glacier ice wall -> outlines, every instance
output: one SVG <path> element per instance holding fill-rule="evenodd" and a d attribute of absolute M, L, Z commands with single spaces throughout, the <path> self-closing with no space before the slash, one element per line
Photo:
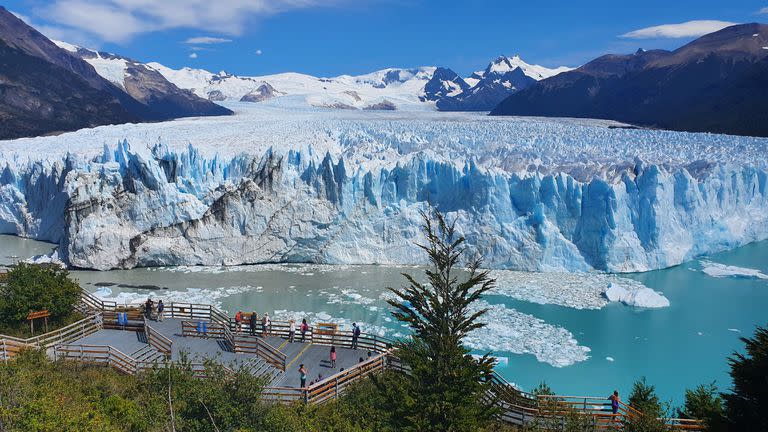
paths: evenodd
<path fill-rule="evenodd" d="M 484 255 L 486 266 L 507 269 L 632 272 L 667 267 L 704 254 L 768 238 L 768 198 L 765 168 L 728 163 L 671 167 L 638 161 L 617 171 L 613 177 L 595 176 L 578 179 L 567 173 L 513 172 L 481 167 L 473 156 L 462 162 L 439 160 L 427 152 L 413 152 L 389 165 L 368 165 L 350 162 L 343 155 L 315 154 L 311 148 L 266 151 L 223 158 L 203 155 L 192 146 L 179 150 L 157 144 L 149 151 L 133 151 L 126 140 L 113 148 L 106 146 L 99 156 L 65 156 L 44 161 L 7 161 L 0 174 L 0 231 L 59 243 L 59 256 L 73 267 L 103 269 L 169 265 L 229 265 L 270 262 L 361 263 L 420 263 L 425 259 L 413 241 L 422 241 L 419 212 L 429 203 L 456 219 L 471 251 Z"/>

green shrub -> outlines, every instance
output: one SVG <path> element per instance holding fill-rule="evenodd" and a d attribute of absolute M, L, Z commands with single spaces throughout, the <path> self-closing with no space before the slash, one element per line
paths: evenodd
<path fill-rule="evenodd" d="M 57 266 L 49 265 L 36 265 L 21 263 L 12 268 L 7 274 L 6 282 L 0 285 L 0 324 L 12 326 L 25 321 L 30 311 L 48 310 L 53 320 L 62 319 L 71 314 L 80 297 L 81 288 L 78 284 L 70 279 L 68 271 Z"/>
<path fill-rule="evenodd" d="M 728 430 L 749 431 L 768 431 L 768 328 L 758 327 L 753 338 L 740 338 L 745 344 L 746 354 L 735 353 L 729 359 L 731 369 L 730 374 L 733 380 L 733 388 L 731 392 L 722 395 L 725 402 L 725 408 L 728 425 Z"/>

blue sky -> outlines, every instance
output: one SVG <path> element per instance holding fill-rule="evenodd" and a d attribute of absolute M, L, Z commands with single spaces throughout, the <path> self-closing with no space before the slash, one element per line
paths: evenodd
<path fill-rule="evenodd" d="M 292 71 L 321 76 L 364 73 L 387 67 L 408 67 L 424 65 L 448 66 L 463 75 L 485 67 L 490 60 L 500 54 L 520 54 L 526 61 L 552 67 L 563 65 L 576 66 L 604 53 L 628 53 L 640 48 L 675 48 L 693 39 L 697 35 L 730 23 L 768 22 L 768 1 L 750 1 L 700 0 L 692 3 L 671 0 L 622 1 L 593 0 L 571 1 L 494 1 L 375 0 L 369 1 L 328 0 L 13 0 L 3 3 L 6 8 L 19 15 L 50 37 L 129 56 L 142 61 L 157 61 L 171 67 L 189 66 L 244 75 L 256 75 Z"/>

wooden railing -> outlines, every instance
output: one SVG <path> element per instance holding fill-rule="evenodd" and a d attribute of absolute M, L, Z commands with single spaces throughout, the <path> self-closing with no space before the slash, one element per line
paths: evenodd
<path fill-rule="evenodd" d="M 171 358 L 173 341 L 156 330 L 151 326 L 146 318 L 144 318 L 144 332 L 146 336 L 148 344 L 161 353 L 165 355 L 166 359 Z"/>
<path fill-rule="evenodd" d="M 310 403 L 319 404 L 342 395 L 350 384 L 367 376 L 375 373 L 382 372 L 386 368 L 387 352 L 383 352 L 350 368 L 335 374 L 308 387 L 305 402 Z"/>
<path fill-rule="evenodd" d="M 97 314 L 82 319 L 59 329 L 37 336 L 25 339 L 18 338 L 6 335 L 0 335 L 0 360 L 8 361 L 17 355 L 20 351 L 27 348 L 40 349 L 47 349 L 57 344 L 64 344 L 84 337 L 94 333 L 101 328 L 101 315 Z"/>
<path fill-rule="evenodd" d="M 96 312 L 100 312 L 110 310 L 115 310 L 117 307 L 117 303 L 112 301 L 106 301 L 99 298 L 94 295 L 85 289 L 81 289 L 81 302 L 80 306 L 82 311 Z"/>
<path fill-rule="evenodd" d="M 272 365 L 281 371 L 285 372 L 286 368 L 287 358 L 286 354 L 280 351 L 261 338 L 261 337 L 235 333 L 232 337 L 233 348 L 236 353 L 250 353 L 255 354 L 261 357 L 268 363 Z"/>
<path fill-rule="evenodd" d="M 144 316 L 140 309 L 127 309 L 123 307 L 117 307 L 116 309 L 110 310 L 105 310 L 102 312 L 103 320 L 103 327 L 107 329 L 137 331 L 143 331 L 144 327 Z M 118 314 L 120 314 L 125 312 L 127 320 L 126 324 L 119 324 L 118 319 Z"/>
<path fill-rule="evenodd" d="M 505 422 L 519 426 L 535 423 L 543 429 L 551 429 L 562 430 L 570 416 L 579 416 L 582 420 L 598 430 L 607 429 L 615 430 L 623 428 L 626 421 L 642 416 L 641 412 L 621 402 L 617 413 L 613 414 L 610 401 L 604 397 L 558 395 L 535 395 L 521 391 L 508 383 L 495 372 L 491 381 L 491 391 L 486 400 L 495 403 L 500 409 L 499 419 Z M 704 426 L 701 421 L 671 418 L 669 419 L 658 419 L 665 423 L 670 430 L 705 431 Z"/>
<path fill-rule="evenodd" d="M 199 337 L 206 338 L 227 339 L 228 331 L 227 327 L 218 323 L 207 321 L 193 321 L 181 320 L 182 336 L 187 337 Z M 205 327 L 203 332 L 197 329 L 203 330 L 203 326 Z"/>
<path fill-rule="evenodd" d="M 75 360 L 82 363 L 104 364 L 110 366 L 123 373 L 133 375 L 139 371 L 139 366 L 137 361 L 114 347 L 97 345 L 59 345 L 54 348 L 54 354 L 57 359 L 68 360 Z"/>
<path fill-rule="evenodd" d="M 20 353 L 22 350 L 30 348 L 31 346 L 14 338 L 11 338 L 7 336 L 3 336 L 0 342 L 0 359 L 6 363 Z"/>

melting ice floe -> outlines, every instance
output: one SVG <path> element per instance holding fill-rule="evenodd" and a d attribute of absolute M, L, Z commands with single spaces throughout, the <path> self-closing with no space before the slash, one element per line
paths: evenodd
<path fill-rule="evenodd" d="M 759 279 L 768 280 L 768 276 L 757 269 L 753 269 L 728 265 L 714 262 L 707 260 L 701 260 L 700 263 L 702 267 L 702 271 L 709 276 L 720 278 L 729 277 L 736 278 Z"/>
<path fill-rule="evenodd" d="M 161 299 L 165 302 L 177 302 L 201 304 L 210 304 L 215 306 L 220 309 L 223 309 L 221 300 L 234 295 L 254 291 L 261 291 L 262 287 L 246 286 L 235 286 L 215 288 L 188 288 L 182 291 L 178 290 L 155 290 L 147 292 L 134 292 L 122 291 L 113 295 L 113 288 L 105 287 L 100 287 L 93 294 L 104 300 L 117 302 L 119 304 L 140 304 L 144 302 L 149 298 L 156 300 Z"/>
<path fill-rule="evenodd" d="M 627 286 L 616 283 L 610 283 L 604 294 L 607 299 L 613 302 L 620 302 L 630 306 L 649 308 L 656 308 L 667 307 L 670 305 L 669 300 L 659 293 L 649 288 L 636 289 L 636 287 L 632 285 Z"/>
<path fill-rule="evenodd" d="M 611 302 L 621 302 L 630 306 L 654 308 L 669 306 L 669 301 L 661 294 L 634 280 L 613 275 L 598 273 L 549 273 L 496 270 L 489 275 L 497 280 L 496 287 L 489 294 L 509 297 L 519 300 L 542 304 L 551 304 L 578 309 L 599 309 Z"/>

